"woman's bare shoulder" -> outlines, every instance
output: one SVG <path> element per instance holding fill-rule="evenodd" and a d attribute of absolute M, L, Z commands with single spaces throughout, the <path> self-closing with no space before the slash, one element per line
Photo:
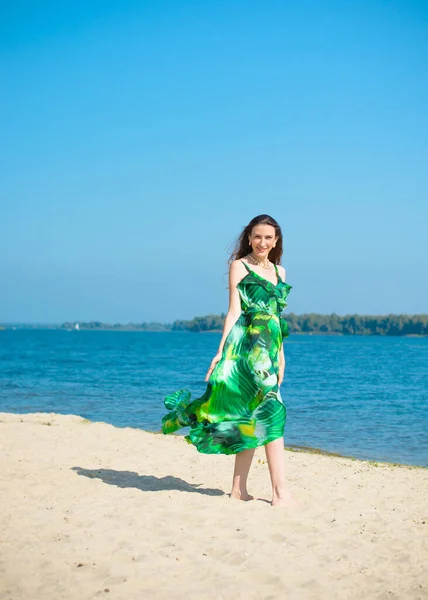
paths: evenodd
<path fill-rule="evenodd" d="M 286 279 L 286 269 L 281 265 L 277 265 L 279 273 L 283 281 L 287 280 Z"/>
<path fill-rule="evenodd" d="M 231 283 L 235 285 L 247 275 L 247 271 L 244 265 L 240 259 L 235 259 L 230 264 L 229 275 L 229 279 Z"/>
<path fill-rule="evenodd" d="M 235 272 L 237 273 L 242 272 L 246 273 L 246 270 L 242 259 L 235 259 L 237 260 L 233 260 L 230 264 L 230 270 L 231 272 Z"/>

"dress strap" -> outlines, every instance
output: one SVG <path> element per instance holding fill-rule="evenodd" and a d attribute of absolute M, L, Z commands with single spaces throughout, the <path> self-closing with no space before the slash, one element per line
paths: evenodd
<path fill-rule="evenodd" d="M 283 281 L 280 275 L 278 270 L 277 265 L 275 262 L 274 265 L 277 277 L 277 282 Z"/>
<path fill-rule="evenodd" d="M 249 267 L 245 262 L 241 260 L 240 262 L 242 262 L 246 268 L 248 272 L 250 272 L 251 274 L 252 271 Z"/>

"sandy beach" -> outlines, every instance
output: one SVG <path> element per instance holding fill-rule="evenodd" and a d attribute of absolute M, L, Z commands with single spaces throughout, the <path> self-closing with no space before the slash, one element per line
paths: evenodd
<path fill-rule="evenodd" d="M 180 436 L 165 436 L 130 428 L 116 428 L 108 424 L 91 422 L 74 415 L 41 414 L 19 415 L 0 413 L 0 444 L 2 453 L 0 535 L 0 599 L 11 600 L 162 599 L 318 599 L 422 600 L 428 598 L 428 469 L 285 450 L 289 486 L 302 506 L 294 512 L 270 506 L 269 475 L 262 448 L 257 452 L 250 476 L 249 490 L 257 499 L 246 503 L 228 499 L 234 457 L 201 455 Z"/>

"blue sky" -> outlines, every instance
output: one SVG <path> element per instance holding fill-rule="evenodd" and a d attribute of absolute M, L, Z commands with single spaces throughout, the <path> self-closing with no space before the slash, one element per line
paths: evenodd
<path fill-rule="evenodd" d="M 101 1 L 0 3 L 0 74 L 4 89 L 0 97 L 1 158 L 0 322 L 60 322 L 65 320 L 168 321 L 227 310 L 227 249 L 247 222 L 258 213 L 269 213 L 279 221 L 284 232 L 284 264 L 290 284 L 289 311 L 379 314 L 428 312 L 427 242 L 428 202 L 428 5 L 422 1 L 337 0 L 170 2 Z"/>

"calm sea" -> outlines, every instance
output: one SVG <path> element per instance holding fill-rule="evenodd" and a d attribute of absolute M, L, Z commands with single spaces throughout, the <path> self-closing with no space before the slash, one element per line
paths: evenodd
<path fill-rule="evenodd" d="M 163 397 L 179 388 L 188 387 L 194 398 L 203 394 L 205 373 L 219 343 L 220 334 L 136 332 L 25 330 L 0 330 L 0 411 L 23 413 L 40 411 L 80 415 L 91 420 L 104 421 L 120 427 L 130 426 L 158 432 L 164 412 Z M 428 466 L 428 338 L 296 336 L 289 337 L 285 346 L 287 364 L 286 375 L 281 391 L 287 410 L 285 445 L 309 446 L 354 457 Z"/>

